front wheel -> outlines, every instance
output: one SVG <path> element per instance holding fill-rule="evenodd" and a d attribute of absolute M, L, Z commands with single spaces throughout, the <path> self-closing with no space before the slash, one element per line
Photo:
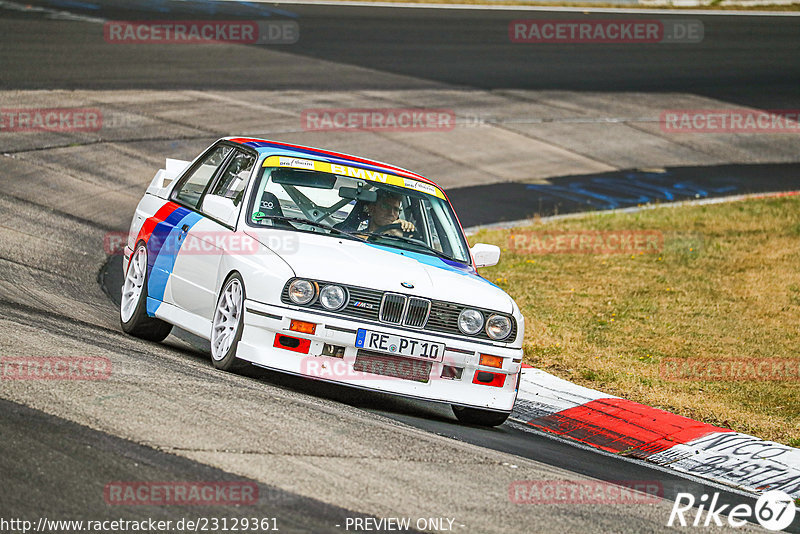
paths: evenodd
<path fill-rule="evenodd" d="M 501 425 L 506 421 L 510 414 L 506 412 L 498 412 L 487 410 L 452 405 L 453 413 L 460 422 L 466 424 L 492 427 Z"/>
<path fill-rule="evenodd" d="M 131 256 L 123 285 L 120 306 L 120 321 L 123 331 L 133 336 L 150 341 L 159 342 L 165 339 L 172 330 L 172 325 L 164 321 L 147 315 L 146 307 L 147 295 L 147 248 L 144 243 L 140 243 Z"/>
<path fill-rule="evenodd" d="M 242 361 L 236 358 L 238 343 L 242 335 L 245 297 L 244 284 L 241 277 L 238 273 L 233 273 L 223 285 L 214 314 L 212 321 L 211 346 L 212 363 L 216 368 L 227 371 L 235 370 L 242 365 Z"/>

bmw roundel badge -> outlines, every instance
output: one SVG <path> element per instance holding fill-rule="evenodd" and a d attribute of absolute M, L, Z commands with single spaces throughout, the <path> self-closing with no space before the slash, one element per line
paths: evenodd
<path fill-rule="evenodd" d="M 401 284 L 403 287 L 411 289 L 415 287 L 414 286 L 412 283 L 406 282 L 402 282 Z"/>

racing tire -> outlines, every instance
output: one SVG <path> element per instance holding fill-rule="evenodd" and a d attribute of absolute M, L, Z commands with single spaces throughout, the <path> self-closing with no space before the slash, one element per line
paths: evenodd
<path fill-rule="evenodd" d="M 160 319 L 148 316 L 146 308 L 147 304 L 147 284 L 148 280 L 147 265 L 147 246 L 143 243 L 139 243 L 131 256 L 122 288 L 122 296 L 120 304 L 120 322 L 122 330 L 132 336 L 149 341 L 158 342 L 163 341 L 171 332 L 173 325 Z"/>
<path fill-rule="evenodd" d="M 493 427 L 501 425 L 506 421 L 510 414 L 509 412 L 498 412 L 487 410 L 452 405 L 453 412 L 460 423 L 479 426 Z"/>
<path fill-rule="evenodd" d="M 211 341 L 211 353 L 213 366 L 218 369 L 226 371 L 235 371 L 246 366 L 245 362 L 236 357 L 238 344 L 242 336 L 244 311 L 245 293 L 244 283 L 240 274 L 235 272 L 228 277 L 223 285 L 219 295 L 212 319 Z"/>

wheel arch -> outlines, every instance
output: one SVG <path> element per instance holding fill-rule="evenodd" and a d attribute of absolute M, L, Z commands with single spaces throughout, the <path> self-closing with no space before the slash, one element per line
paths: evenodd
<path fill-rule="evenodd" d="M 234 269 L 229 271 L 228 271 L 224 278 L 220 278 L 221 280 L 218 287 L 216 291 L 218 298 L 222 290 L 231 278 L 232 278 L 237 274 L 242 281 L 243 287 L 243 293 L 246 286 L 246 282 L 243 275 L 238 270 Z"/>
<path fill-rule="evenodd" d="M 215 294 L 219 295 L 224 285 L 233 273 L 237 273 L 241 276 L 246 292 L 246 298 L 265 303 L 276 303 L 280 301 L 280 294 L 287 280 L 294 276 L 294 271 L 280 258 L 273 254 L 259 254 L 249 255 L 226 255 L 220 265 Z"/>

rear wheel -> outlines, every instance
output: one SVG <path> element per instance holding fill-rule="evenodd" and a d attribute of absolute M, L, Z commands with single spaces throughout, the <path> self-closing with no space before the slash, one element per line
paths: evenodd
<path fill-rule="evenodd" d="M 159 319 L 148 316 L 146 311 L 147 291 L 147 248 L 144 243 L 140 243 L 131 256 L 123 285 L 120 307 L 120 321 L 123 331 L 133 336 L 150 341 L 160 342 L 168 336 L 172 329 L 172 325 Z"/>
<path fill-rule="evenodd" d="M 236 358 L 238 343 L 242 335 L 245 297 L 244 284 L 241 277 L 238 273 L 233 273 L 223 285 L 212 320 L 211 343 L 212 362 L 215 367 L 222 370 L 230 371 L 242 367 L 245 363 Z"/>
<path fill-rule="evenodd" d="M 487 426 L 492 427 L 501 425 L 506 421 L 510 414 L 506 412 L 498 412 L 487 410 L 457 406 L 453 404 L 452 409 L 456 417 L 461 423 L 482 426 Z"/>

